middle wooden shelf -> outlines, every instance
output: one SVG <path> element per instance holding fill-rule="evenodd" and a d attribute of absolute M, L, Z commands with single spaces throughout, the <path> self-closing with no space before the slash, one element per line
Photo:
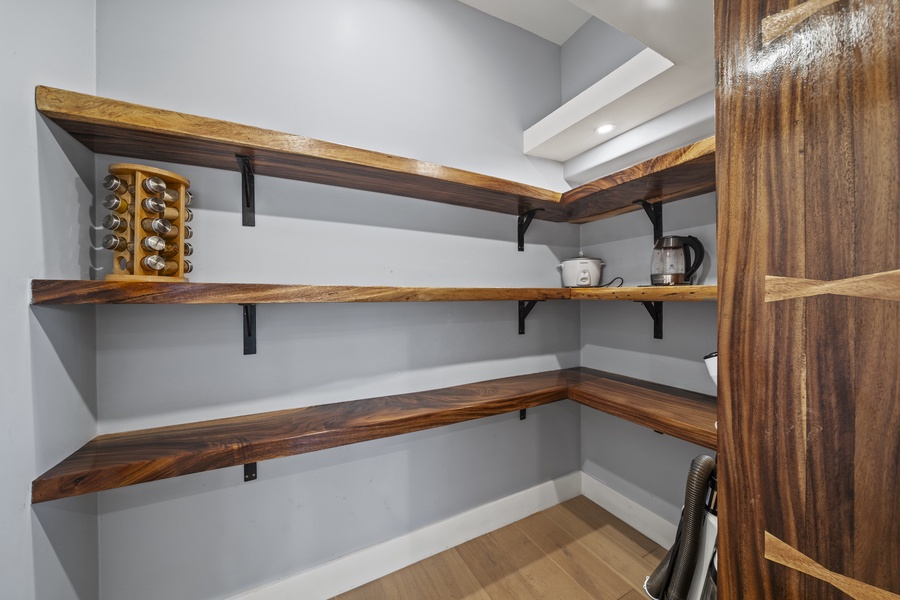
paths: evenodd
<path fill-rule="evenodd" d="M 254 283 L 132 282 L 79 280 L 52 280 L 34 279 L 32 285 L 32 305 L 119 304 L 234 304 L 313 303 L 400 302 L 492 301 L 591 300 L 618 300 L 648 302 L 671 301 L 716 301 L 716 285 L 674 286 L 648 286 L 609 288 L 423 287 L 361 286 L 266 284 Z"/>

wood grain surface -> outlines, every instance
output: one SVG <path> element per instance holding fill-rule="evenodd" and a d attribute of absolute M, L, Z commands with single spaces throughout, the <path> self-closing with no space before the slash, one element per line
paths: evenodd
<path fill-rule="evenodd" d="M 765 301 L 770 302 L 796 298 L 824 295 L 828 294 L 893 301 L 900 301 L 900 269 L 886 272 L 869 274 L 833 281 L 824 281 L 786 277 L 766 276 Z"/>
<path fill-rule="evenodd" d="M 582 300 L 683 301 L 716 300 L 716 286 L 680 286 L 601 288 L 454 288 L 363 286 L 332 286 L 230 283 L 101 281 L 91 280 L 46 280 L 34 279 L 32 283 L 32 305 L 111 304 L 225 304 L 403 302 L 557 300 L 563 299 Z"/>
<path fill-rule="evenodd" d="M 71 304 L 230 304 L 408 302 L 479 301 L 502 301 L 568 299 L 568 288 L 443 288 L 419 287 L 289 285 L 276 284 L 137 282 L 62 280 L 32 280 L 32 303 L 36 305 Z"/>
<path fill-rule="evenodd" d="M 236 153 L 251 157 L 255 174 L 393 194 L 516 215 L 534 209 L 541 209 L 534 218 L 559 222 L 584 222 L 636 209 L 635 200 L 669 201 L 703 193 L 715 189 L 714 139 L 704 140 L 563 193 L 499 178 L 266 129 L 160 109 L 38 85 L 35 93 L 37 109 L 95 152 L 237 171 Z"/>
<path fill-rule="evenodd" d="M 893 594 L 900 593 L 900 448 L 900 306 L 890 292 L 894 275 L 900 264 L 900 12 L 892 0 L 865 0 L 803 3 L 786 0 L 732 0 L 716 3 L 718 230 L 719 266 L 719 379 L 720 589 L 722 597 L 746 600 L 809 598 L 835 600 L 846 596 L 826 582 L 765 559 L 765 531 L 827 569 Z"/>
<path fill-rule="evenodd" d="M 717 297 L 717 287 L 713 285 L 692 285 L 690 286 L 658 286 L 586 288 L 571 288 L 570 299 L 575 300 L 619 300 L 642 301 L 677 301 L 682 302 L 705 301 L 715 301 Z"/>
<path fill-rule="evenodd" d="M 581 367 L 575 370 L 584 379 L 574 376 L 569 386 L 569 398 L 587 406 L 714 450 L 717 446 L 716 415 L 716 399 L 710 396 Z"/>
<path fill-rule="evenodd" d="M 765 46 L 779 37 L 788 33 L 804 21 L 827 6 L 840 0 L 808 0 L 797 5 L 762 19 L 762 42 Z"/>
<path fill-rule="evenodd" d="M 767 559 L 823 581 L 832 585 L 855 600 L 900 600 L 900 596 L 831 571 L 787 544 L 770 533 L 765 531 L 765 555 Z"/>
<path fill-rule="evenodd" d="M 635 203 L 643 199 L 654 203 L 668 202 L 694 196 L 715 190 L 715 138 L 711 137 L 667 153 L 565 192 L 562 197 L 562 203 L 569 211 L 568 222 L 583 223 L 641 209 L 640 205 Z"/>
<path fill-rule="evenodd" d="M 715 399 L 633 380 L 626 380 L 603 372 L 580 368 L 516 376 L 422 392 L 381 397 L 105 435 L 95 438 L 32 482 L 32 499 L 35 503 L 193 473 L 308 452 L 412 432 L 518 410 L 565 399 L 573 394 L 572 385 L 578 386 L 578 401 L 684 439 L 711 439 L 714 448 Z M 707 432 L 699 434 L 692 418 L 671 417 L 673 413 L 693 409 L 706 411 Z M 602 398 L 591 405 L 594 393 Z M 678 429 L 678 422 L 686 423 L 683 429 Z M 667 396 L 672 406 L 665 406 Z"/>
<path fill-rule="evenodd" d="M 558 370 L 415 393 L 381 397 L 99 436 L 33 482 L 33 501 L 38 502 L 197 472 L 297 454 L 416 431 L 517 410 L 565 399 L 567 387 L 567 376 Z"/>
<path fill-rule="evenodd" d="M 251 156 L 255 174 L 393 194 L 513 214 L 541 207 L 539 218 L 553 221 L 564 220 L 565 212 L 560 205 L 560 193 L 549 190 L 439 165 L 261 128 L 155 108 L 47 87 L 36 88 L 36 104 L 39 111 L 56 122 L 86 146 L 95 152 L 238 171 L 235 154 Z"/>

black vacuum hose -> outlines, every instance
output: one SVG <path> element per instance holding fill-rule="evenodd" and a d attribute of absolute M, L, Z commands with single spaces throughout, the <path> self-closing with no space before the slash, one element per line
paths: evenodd
<path fill-rule="evenodd" d="M 658 600 L 685 600 L 688 593 L 695 568 L 701 541 L 708 481 L 716 469 L 716 462 L 711 456 L 701 455 L 693 460 L 689 471 L 685 493 L 685 503 L 675 542 L 664 558 L 645 583 L 645 588 L 649 595 Z"/>

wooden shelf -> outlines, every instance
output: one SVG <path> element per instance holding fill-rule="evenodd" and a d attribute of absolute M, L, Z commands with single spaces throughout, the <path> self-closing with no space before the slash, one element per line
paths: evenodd
<path fill-rule="evenodd" d="M 88 281 L 78 280 L 48 280 L 34 279 L 32 283 L 32 305 L 112 304 L 234 304 L 396 302 L 575 300 L 691 301 L 716 300 L 716 286 L 642 287 L 616 288 L 460 288 L 360 286 L 331 286 L 223 283 Z"/>
<path fill-rule="evenodd" d="M 590 407 L 672 436 L 715 450 L 717 442 L 716 418 L 716 402 L 715 397 L 586 368 L 571 369 L 568 398 Z"/>
<path fill-rule="evenodd" d="M 392 194 L 516 215 L 537 208 L 536 218 L 550 221 L 581 223 L 637 209 L 634 201 L 666 202 L 715 190 L 715 143 L 712 137 L 563 193 L 443 166 L 235 123 L 170 111 L 38 85 L 36 89 L 36 108 L 94 152 L 238 171 L 235 154 L 250 155 L 256 174 Z"/>
<path fill-rule="evenodd" d="M 714 191 L 716 187 L 715 158 L 715 139 L 710 137 L 651 159 L 568 191 L 563 194 L 562 203 L 568 209 L 566 222 L 583 223 L 640 209 L 636 201 L 645 200 L 652 203 L 666 203 Z"/>
<path fill-rule="evenodd" d="M 32 501 L 36 503 L 194 473 L 292 455 L 407 433 L 542 405 L 567 398 L 669 434 L 715 449 L 716 439 L 714 424 L 717 415 L 714 398 L 583 368 L 516 376 L 416 393 L 388 396 L 99 436 L 33 481 Z"/>
<path fill-rule="evenodd" d="M 37 305 L 64 304 L 234 304 L 401 302 L 487 301 L 544 300 L 569 298 L 569 290 L 565 288 L 467 288 L 292 285 L 268 284 L 91 281 L 71 280 L 32 280 L 32 304 Z"/>
<path fill-rule="evenodd" d="M 650 286 L 607 288 L 571 288 L 569 298 L 573 300 L 623 300 L 647 302 L 652 301 L 673 301 L 680 302 L 713 301 L 717 300 L 717 285 L 694 285 L 692 286 Z"/>

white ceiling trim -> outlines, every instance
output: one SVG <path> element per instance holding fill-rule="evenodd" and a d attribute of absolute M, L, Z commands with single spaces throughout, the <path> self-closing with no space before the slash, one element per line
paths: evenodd
<path fill-rule="evenodd" d="M 605 142 L 714 89 L 713 0 L 571 0 L 582 9 L 632 37 L 674 64 L 617 97 L 598 95 L 590 112 L 581 105 L 570 113 L 585 115 L 580 120 L 550 118 L 559 111 L 567 113 L 572 102 L 585 102 L 577 97 L 523 133 L 523 150 L 529 155 L 561 161 L 567 161 Z M 595 133 L 596 126 L 608 122 L 616 124 L 616 131 L 603 137 Z M 556 124 L 555 130 L 546 122 L 547 118 Z M 535 128 L 541 132 L 540 136 L 528 132 Z"/>
<path fill-rule="evenodd" d="M 564 167 L 564 178 L 573 188 L 598 179 L 654 157 L 714 135 L 715 131 L 715 94 L 711 91 L 633 129 L 617 137 L 565 162 Z"/>
<path fill-rule="evenodd" d="M 524 153 L 562 161 L 571 158 L 571 152 L 576 152 L 560 133 L 587 122 L 592 131 L 591 142 L 597 145 L 621 133 L 628 120 L 624 115 L 617 115 L 612 111 L 606 111 L 607 115 L 601 115 L 600 109 L 608 106 L 672 67 L 674 63 L 648 47 L 621 66 L 524 132 Z M 602 135 L 593 133 L 593 129 L 605 122 L 616 123 L 616 130 Z"/>

